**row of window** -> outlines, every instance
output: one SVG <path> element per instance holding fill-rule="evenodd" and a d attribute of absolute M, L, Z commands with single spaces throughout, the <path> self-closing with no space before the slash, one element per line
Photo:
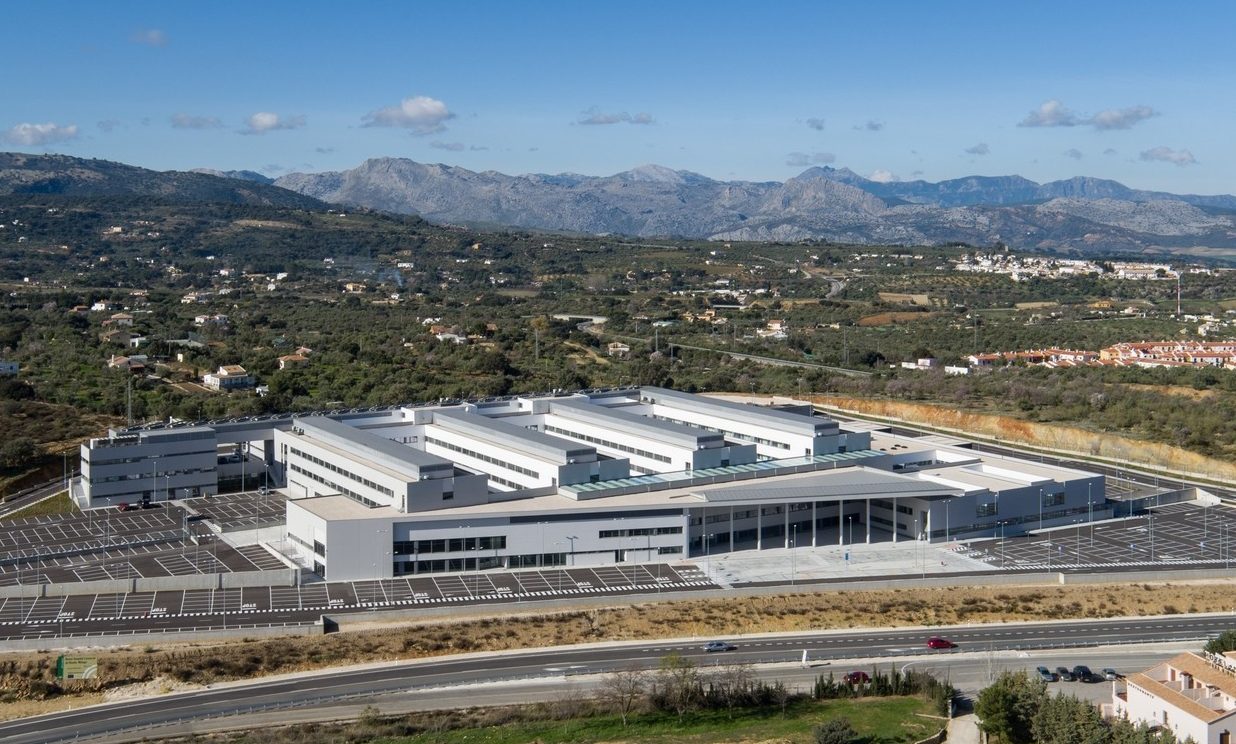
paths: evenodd
<path fill-rule="evenodd" d="M 672 527 L 658 527 L 636 528 L 612 530 L 599 530 L 599 537 L 603 539 L 610 538 L 678 534 L 682 534 L 682 526 L 674 526 Z"/>
<path fill-rule="evenodd" d="M 212 473 L 217 472 L 212 468 L 190 468 L 192 469 L 161 470 L 155 475 L 151 473 L 133 473 L 104 477 L 97 477 L 83 476 L 86 483 L 97 484 L 124 481 L 149 481 L 154 478 L 162 483 L 164 477 L 174 478 L 179 476 L 203 473 Z"/>
<path fill-rule="evenodd" d="M 90 468 L 133 463 L 156 461 L 164 458 L 168 459 L 212 455 L 216 453 L 216 449 L 212 448 L 208 450 L 185 452 L 177 451 L 159 455 L 147 455 L 105 459 L 82 458 Z"/>
<path fill-rule="evenodd" d="M 289 465 L 289 469 L 293 472 L 303 475 L 337 492 L 363 504 L 370 508 L 374 508 L 382 505 L 362 495 L 328 480 L 314 472 L 305 469 L 294 463 Z"/>
<path fill-rule="evenodd" d="M 671 459 L 667 456 L 661 454 L 640 449 L 627 445 L 610 441 L 557 427 L 546 423 L 544 431 L 603 446 L 661 462 L 670 463 Z"/>
<path fill-rule="evenodd" d="M 351 480 L 390 497 L 394 495 L 392 490 L 346 470 L 334 464 L 294 448 L 291 448 L 292 454 L 307 460 L 321 467 L 346 477 Z"/>
<path fill-rule="evenodd" d="M 537 472 L 531 469 L 504 461 L 483 453 L 477 452 L 447 441 L 426 435 L 425 440 L 427 444 L 433 444 L 464 455 L 516 472 L 535 478 L 539 476 Z M 515 486 L 521 488 L 523 486 Z"/>
<path fill-rule="evenodd" d="M 718 433 L 736 440 L 789 450 L 791 446 L 786 443 L 765 439 L 748 434 L 719 428 L 673 418 L 668 416 L 653 414 L 652 418 L 693 428 Z"/>
<path fill-rule="evenodd" d="M 476 537 L 398 541 L 393 542 L 393 552 L 398 555 L 407 555 L 426 554 L 446 552 L 456 552 L 502 550 L 506 548 L 507 540 L 505 536 L 484 536 Z"/>
<path fill-rule="evenodd" d="M 395 575 L 452 572 L 461 572 L 503 568 L 503 558 L 490 557 L 439 559 L 420 561 L 397 561 L 393 563 Z"/>

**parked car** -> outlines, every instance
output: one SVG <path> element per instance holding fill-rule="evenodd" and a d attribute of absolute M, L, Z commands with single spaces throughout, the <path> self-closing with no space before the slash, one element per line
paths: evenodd
<path fill-rule="evenodd" d="M 868 683 L 870 679 L 869 675 L 865 672 L 856 670 L 847 673 L 843 678 L 844 682 L 851 685 L 864 684 Z"/>
<path fill-rule="evenodd" d="M 933 636 L 927 640 L 927 645 L 929 649 L 949 649 L 956 648 L 958 645 L 944 638 Z"/>
<path fill-rule="evenodd" d="M 117 506 L 118 511 L 124 512 L 130 510 L 134 508 L 131 504 L 127 503 L 119 503 Z"/>
<path fill-rule="evenodd" d="M 1060 681 L 1068 681 L 1070 682 L 1075 680 L 1074 674 L 1066 667 L 1061 666 L 1056 668 L 1056 673 Z"/>
<path fill-rule="evenodd" d="M 1114 681 L 1118 680 L 1121 676 L 1117 671 L 1112 668 L 1103 668 L 1102 673 L 1105 681 Z"/>
<path fill-rule="evenodd" d="M 710 653 L 715 652 L 722 652 L 735 650 L 736 646 L 727 642 L 721 641 L 710 641 L 703 646 L 703 650 Z"/>
<path fill-rule="evenodd" d="M 1041 680 L 1048 683 L 1054 682 L 1058 680 L 1057 675 L 1051 671 L 1047 666 L 1038 666 L 1036 669 L 1036 673 Z"/>
<path fill-rule="evenodd" d="M 1084 682 L 1096 681 L 1096 678 L 1092 671 L 1086 665 L 1077 665 L 1073 668 L 1072 672 L 1077 681 Z"/>

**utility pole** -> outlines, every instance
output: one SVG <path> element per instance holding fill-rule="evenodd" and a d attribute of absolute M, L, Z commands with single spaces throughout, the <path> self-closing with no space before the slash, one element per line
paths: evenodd
<path fill-rule="evenodd" d="M 132 427 L 133 425 L 132 398 L 132 374 L 129 374 L 126 378 L 126 392 L 127 414 L 127 426 Z"/>

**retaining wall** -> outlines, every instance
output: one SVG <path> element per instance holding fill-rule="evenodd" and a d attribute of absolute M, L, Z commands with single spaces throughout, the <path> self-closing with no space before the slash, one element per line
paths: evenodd
<path fill-rule="evenodd" d="M 0 641 L 0 651 L 42 651 L 133 646 L 144 645 L 159 646 L 163 644 L 196 641 L 211 642 L 225 640 L 237 640 L 254 638 L 323 635 L 323 625 L 319 622 L 311 625 L 297 625 L 262 627 L 244 627 L 238 628 L 189 630 L 155 633 L 141 633 L 118 635 L 98 635 L 9 640 Z"/>
<path fill-rule="evenodd" d="M 29 584 L 0 586 L 0 598 L 60 596 L 141 592 L 200 590 L 272 586 L 298 586 L 302 571 L 295 568 L 220 574 L 201 574 L 178 576 L 101 580 L 52 584 Z"/>

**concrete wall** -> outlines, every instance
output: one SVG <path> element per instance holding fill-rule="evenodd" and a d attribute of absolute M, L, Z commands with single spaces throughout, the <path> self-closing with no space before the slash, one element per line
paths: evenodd
<path fill-rule="evenodd" d="M 51 584 L 32 584 L 0 586 L 0 598 L 71 596 L 98 594 L 122 594 L 136 592 L 147 592 L 271 586 L 299 586 L 300 570 L 293 568 L 275 570 L 242 572 L 235 573 L 104 580 Z"/>
<path fill-rule="evenodd" d="M 305 625 L 273 625 L 265 627 L 213 628 L 190 629 L 162 633 L 110 634 L 10 640 L 0 641 L 0 651 L 43 651 L 147 645 L 157 646 L 163 644 L 197 641 L 210 642 L 268 637 L 305 636 L 318 636 L 324 633 L 322 622 Z"/>

